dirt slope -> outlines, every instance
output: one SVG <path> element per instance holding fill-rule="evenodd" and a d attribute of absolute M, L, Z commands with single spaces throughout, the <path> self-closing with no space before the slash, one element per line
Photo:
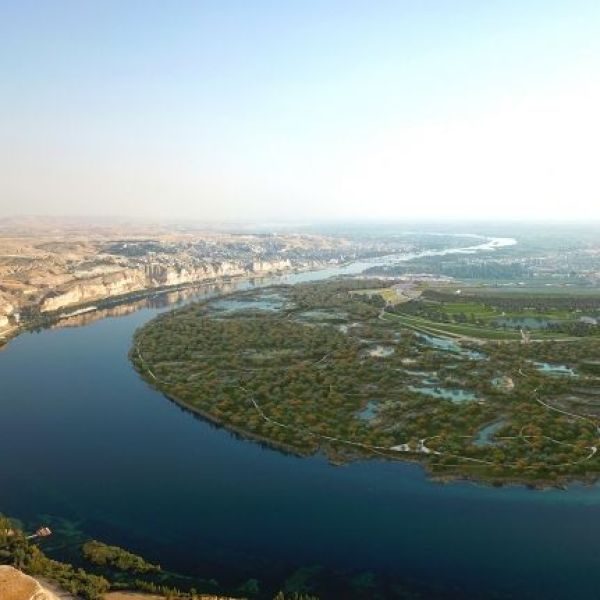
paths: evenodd
<path fill-rule="evenodd" d="M 0 566 L 0 596 L 1 600 L 59 600 L 57 596 L 40 585 L 38 581 L 33 578 L 10 566 Z"/>

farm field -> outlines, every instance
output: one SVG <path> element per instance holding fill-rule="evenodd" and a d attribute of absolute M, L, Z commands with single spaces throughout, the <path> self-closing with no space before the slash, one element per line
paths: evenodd
<path fill-rule="evenodd" d="M 524 332 L 530 340 L 563 340 L 588 335 L 598 335 L 600 294 L 579 296 L 548 294 L 500 294 L 495 296 L 488 293 L 480 294 L 475 290 L 457 293 L 448 289 L 425 289 L 420 302 L 414 302 L 392 309 L 393 314 L 408 327 L 434 329 L 442 333 L 479 339 L 513 340 L 522 339 Z"/>

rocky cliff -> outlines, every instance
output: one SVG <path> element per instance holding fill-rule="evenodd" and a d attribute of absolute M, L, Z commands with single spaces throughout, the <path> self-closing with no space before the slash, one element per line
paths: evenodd
<path fill-rule="evenodd" d="M 0 566 L 0 598 L 3 600 L 60 600 L 57 596 L 45 588 L 35 579 L 10 566 Z"/>
<path fill-rule="evenodd" d="M 286 260 L 264 261 L 263 260 L 253 261 L 251 269 L 256 273 L 265 273 L 288 270 L 288 269 L 292 268 L 291 260 L 287 259 Z"/>
<path fill-rule="evenodd" d="M 43 301 L 40 308 L 42 312 L 55 311 L 65 307 L 89 302 L 100 299 L 130 293 L 147 288 L 147 278 L 143 272 L 133 269 L 126 269 L 119 272 L 108 275 L 79 280 L 64 285 L 50 292 Z"/>
<path fill-rule="evenodd" d="M 10 326 L 9 316 L 14 313 L 14 306 L 0 291 L 0 331 L 9 328 Z"/>
<path fill-rule="evenodd" d="M 157 287 L 179 285 L 190 283 L 208 281 L 226 277 L 243 276 L 248 274 L 249 270 L 246 266 L 239 263 L 226 261 L 219 263 L 208 263 L 193 267 L 172 267 L 159 264 L 146 266 L 145 271 L 148 287 Z"/>
<path fill-rule="evenodd" d="M 138 269 L 130 268 L 96 277 L 84 278 L 59 286 L 48 293 L 42 301 L 40 307 L 41 312 L 50 312 L 77 305 L 148 289 L 213 281 L 229 277 L 261 275 L 289 270 L 293 265 L 289 259 L 268 261 L 258 260 L 247 263 L 228 261 L 189 266 L 175 266 L 160 264 L 150 264 Z"/>

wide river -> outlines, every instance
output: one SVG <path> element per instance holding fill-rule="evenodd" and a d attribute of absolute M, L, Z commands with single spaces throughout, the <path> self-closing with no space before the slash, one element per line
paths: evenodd
<path fill-rule="evenodd" d="M 0 354 L 0 510 L 31 525 L 48 521 L 58 532 L 49 545 L 56 555 L 68 555 L 69 541 L 88 535 L 136 550 L 172 569 L 229 582 L 255 577 L 264 583 L 282 581 L 298 568 L 319 566 L 322 574 L 372 572 L 377 577 L 416 586 L 430 582 L 464 591 L 446 597 L 510 598 L 581 599 L 600 598 L 600 487 L 573 486 L 567 491 L 533 491 L 522 487 L 492 488 L 462 482 L 444 485 L 429 482 L 419 465 L 370 461 L 335 468 L 320 457 L 299 459 L 238 438 L 183 411 L 147 385 L 130 366 L 127 355 L 134 330 L 172 304 L 174 294 L 116 309 L 130 314 L 103 318 L 82 326 L 56 328 L 18 336 Z M 358 272 L 366 266 L 363 262 L 346 268 L 284 277 L 287 282 L 322 278 L 342 272 Z M 216 292 L 209 286 L 180 302 Z M 362 586 L 368 585 L 369 577 L 361 577 Z M 309 571 L 297 571 L 296 580 Z"/>

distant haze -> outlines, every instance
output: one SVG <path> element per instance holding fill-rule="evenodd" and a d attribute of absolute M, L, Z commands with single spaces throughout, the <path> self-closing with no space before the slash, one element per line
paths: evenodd
<path fill-rule="evenodd" d="M 0 215 L 113 215 L 206 220 L 321 220 L 450 218 L 499 219 L 600 219 L 600 179 L 598 172 L 600 133 L 600 3 L 595 0 L 315 1 L 180 0 L 176 2 L 145 0 L 52 1 L 6 0 L 0 3 Z"/>

